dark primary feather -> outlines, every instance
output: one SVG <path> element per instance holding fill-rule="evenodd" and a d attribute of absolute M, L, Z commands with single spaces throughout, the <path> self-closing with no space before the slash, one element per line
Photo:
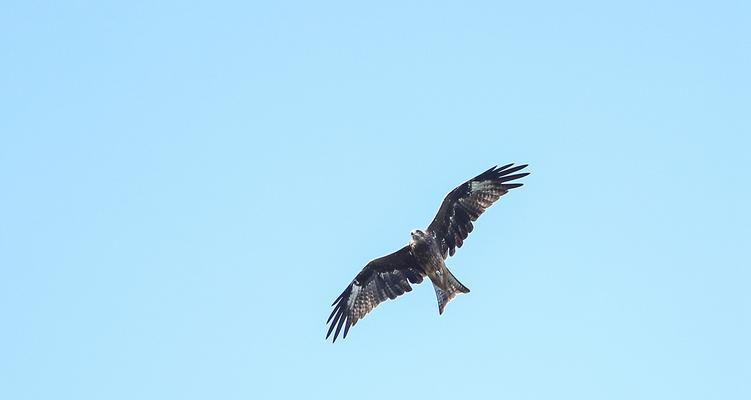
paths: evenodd
<path fill-rule="evenodd" d="M 327 338 L 334 332 L 333 342 L 335 342 L 343 326 L 343 338 L 346 338 L 349 328 L 357 323 L 357 321 L 383 301 L 394 298 L 412 290 L 410 283 L 416 284 L 421 283 L 425 275 L 410 252 L 409 245 L 393 253 L 369 262 L 344 291 L 333 303 L 334 309 L 326 322 L 331 324 L 325 338 Z"/>
<path fill-rule="evenodd" d="M 493 167 L 474 178 L 458 186 L 447 195 L 442 203 L 436 216 L 428 228 L 428 232 L 434 234 L 440 243 L 443 259 L 454 255 L 456 248 L 460 247 L 473 229 L 473 222 L 491 205 L 509 190 L 522 186 L 522 183 L 508 183 L 528 175 L 528 173 L 513 174 L 527 166 L 526 164 L 517 166 L 508 164 L 501 167 Z"/>

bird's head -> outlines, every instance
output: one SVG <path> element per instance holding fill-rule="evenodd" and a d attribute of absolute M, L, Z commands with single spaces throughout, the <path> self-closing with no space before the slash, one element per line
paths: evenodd
<path fill-rule="evenodd" d="M 425 237 L 425 233 L 422 231 L 418 229 L 415 229 L 411 231 L 411 234 L 412 240 L 419 240 L 424 238 Z"/>

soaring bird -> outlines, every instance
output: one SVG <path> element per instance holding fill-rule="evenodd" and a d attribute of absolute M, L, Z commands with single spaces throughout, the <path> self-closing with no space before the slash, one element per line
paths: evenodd
<path fill-rule="evenodd" d="M 510 182 L 528 175 L 528 173 L 516 173 L 528 165 L 509 164 L 499 167 L 495 166 L 458 186 L 446 195 L 435 217 L 425 231 L 418 229 L 411 231 L 411 239 L 407 245 L 393 253 L 370 261 L 366 265 L 332 304 L 334 308 L 326 322 L 330 324 L 326 339 L 334 332 L 333 343 L 344 326 L 343 339 L 347 336 L 350 327 L 378 305 L 388 299 L 393 299 L 412 290 L 411 284 L 420 284 L 426 275 L 431 280 L 437 297 L 439 314 L 442 314 L 447 303 L 460 293 L 469 293 L 469 289 L 459 282 L 446 266 L 445 259 L 455 254 L 456 248 L 460 247 L 473 229 L 473 223 L 491 205 L 510 190 L 524 185 Z"/>

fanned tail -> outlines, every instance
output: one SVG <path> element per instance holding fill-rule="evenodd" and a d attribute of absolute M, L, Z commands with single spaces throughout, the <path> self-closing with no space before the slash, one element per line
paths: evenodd
<path fill-rule="evenodd" d="M 445 290 L 434 284 L 433 284 L 437 297 L 439 309 L 439 314 L 442 314 L 446 305 L 459 293 L 468 293 L 471 291 L 457 280 L 451 272 L 446 267 L 447 277 L 447 287 Z"/>

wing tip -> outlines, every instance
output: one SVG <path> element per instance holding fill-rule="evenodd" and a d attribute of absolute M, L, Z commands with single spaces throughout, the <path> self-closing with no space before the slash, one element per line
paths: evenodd
<path fill-rule="evenodd" d="M 514 165 L 514 163 L 510 163 L 496 168 L 496 171 L 502 171 Z"/>
<path fill-rule="evenodd" d="M 526 168 L 529 164 L 523 164 L 515 165 L 515 163 L 509 163 L 498 167 L 497 165 L 485 171 L 472 180 L 477 180 L 490 179 L 495 180 L 499 179 L 504 176 L 508 175 Z"/>
<path fill-rule="evenodd" d="M 344 308 L 337 308 L 334 312 L 339 311 L 336 316 L 331 323 L 328 330 L 325 339 L 326 340 L 330 338 L 333 331 L 333 338 L 332 343 L 335 343 L 341 331 L 342 327 L 344 327 L 344 331 L 342 337 L 342 339 L 346 338 L 349 329 L 351 325 L 349 315 L 345 315 Z M 336 330 L 333 329 L 336 327 Z"/>
<path fill-rule="evenodd" d="M 527 176 L 531 173 L 519 173 L 521 174 L 508 175 L 497 178 L 497 182 L 503 184 L 507 182 L 513 181 Z"/>

